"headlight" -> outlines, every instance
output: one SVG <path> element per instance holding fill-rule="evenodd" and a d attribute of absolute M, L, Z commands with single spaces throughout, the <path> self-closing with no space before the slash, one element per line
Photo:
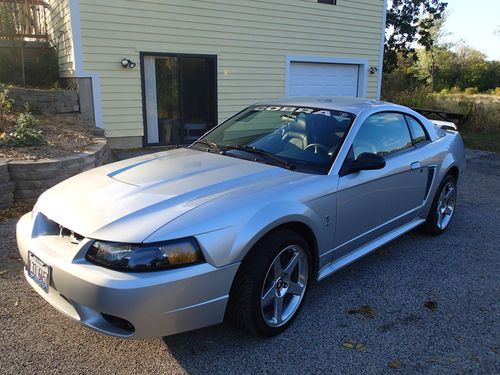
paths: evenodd
<path fill-rule="evenodd" d="M 86 259 L 91 262 L 107 268 L 123 271 L 153 271 L 162 270 L 196 264 L 205 261 L 202 253 L 197 243 L 193 238 L 185 239 L 160 243 L 144 244 L 128 244 L 109 242 L 95 241 L 86 254 Z"/>

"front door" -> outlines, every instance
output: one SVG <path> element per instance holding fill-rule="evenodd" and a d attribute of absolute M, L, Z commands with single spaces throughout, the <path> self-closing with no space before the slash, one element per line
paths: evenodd
<path fill-rule="evenodd" d="M 189 144 L 195 140 L 216 124 L 217 120 L 216 65 L 216 56 L 180 55 L 162 55 L 142 54 L 143 96 L 145 119 L 145 145 Z"/>
<path fill-rule="evenodd" d="M 367 152 L 384 156 L 387 165 L 381 170 L 368 170 L 351 173 L 344 171 L 339 179 L 339 183 L 337 199 L 337 223 L 336 228 L 334 258 L 339 258 L 355 250 L 386 233 L 408 223 L 416 218 L 425 198 L 429 170 L 421 166 L 419 158 L 422 151 L 414 147 L 406 121 L 402 114 L 385 112 L 372 115 L 362 124 L 353 142 L 348 158 L 354 160 L 362 153 Z"/>

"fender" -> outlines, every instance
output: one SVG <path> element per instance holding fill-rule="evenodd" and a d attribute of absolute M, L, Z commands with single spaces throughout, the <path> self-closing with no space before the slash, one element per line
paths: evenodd
<path fill-rule="evenodd" d="M 286 223 L 297 222 L 301 223 L 309 227 L 314 236 L 319 249 L 327 249 L 329 240 L 328 236 L 317 232 L 323 225 L 322 220 L 312 209 L 305 205 L 300 203 L 289 201 L 280 201 L 262 207 L 255 211 L 240 224 L 215 231 L 198 235 L 196 237 L 208 258 L 207 261 L 217 267 L 220 267 L 229 264 L 242 261 L 253 246 L 264 236 L 275 228 Z"/>
<path fill-rule="evenodd" d="M 453 133 L 447 132 L 446 137 L 450 139 L 448 145 L 448 149 L 442 161 L 440 171 L 442 171 L 439 177 L 439 181 L 438 185 L 451 168 L 457 167 L 460 175 L 464 172 L 466 164 L 466 160 L 465 155 L 463 141 L 459 133 L 454 131 Z"/>

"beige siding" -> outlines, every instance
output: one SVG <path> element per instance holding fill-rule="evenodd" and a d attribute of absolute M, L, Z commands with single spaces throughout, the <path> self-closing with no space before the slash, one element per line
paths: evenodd
<path fill-rule="evenodd" d="M 123 69 L 119 63 L 124 56 L 139 63 L 139 52 L 214 54 L 218 56 L 218 88 L 219 120 L 223 120 L 246 105 L 259 100 L 281 97 L 285 95 L 285 61 L 287 55 L 302 55 L 367 59 L 370 65 L 379 66 L 381 28 L 384 0 L 338 0 L 338 6 L 320 4 L 315 0 L 139 0 L 134 1 L 118 0 L 79 0 L 84 70 L 99 73 L 101 84 L 101 101 L 104 127 L 109 136 L 134 136 L 143 134 L 143 126 L 140 69 Z M 368 77 L 367 96 L 376 98 L 378 78 L 377 74 Z"/>
<path fill-rule="evenodd" d="M 48 24 L 49 37 L 51 42 L 56 48 L 58 52 L 59 66 L 61 77 L 74 77 L 74 67 L 73 50 L 71 30 L 71 24 L 69 6 L 69 0 L 49 0 L 49 13 L 47 18 Z"/>

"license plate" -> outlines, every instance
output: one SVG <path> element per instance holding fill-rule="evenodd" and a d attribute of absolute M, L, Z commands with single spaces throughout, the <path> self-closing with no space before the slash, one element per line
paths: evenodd
<path fill-rule="evenodd" d="M 49 289 L 50 281 L 50 267 L 33 254 L 30 252 L 28 252 L 28 260 L 27 271 L 30 278 L 34 280 L 37 285 L 39 285 L 47 294 Z"/>

